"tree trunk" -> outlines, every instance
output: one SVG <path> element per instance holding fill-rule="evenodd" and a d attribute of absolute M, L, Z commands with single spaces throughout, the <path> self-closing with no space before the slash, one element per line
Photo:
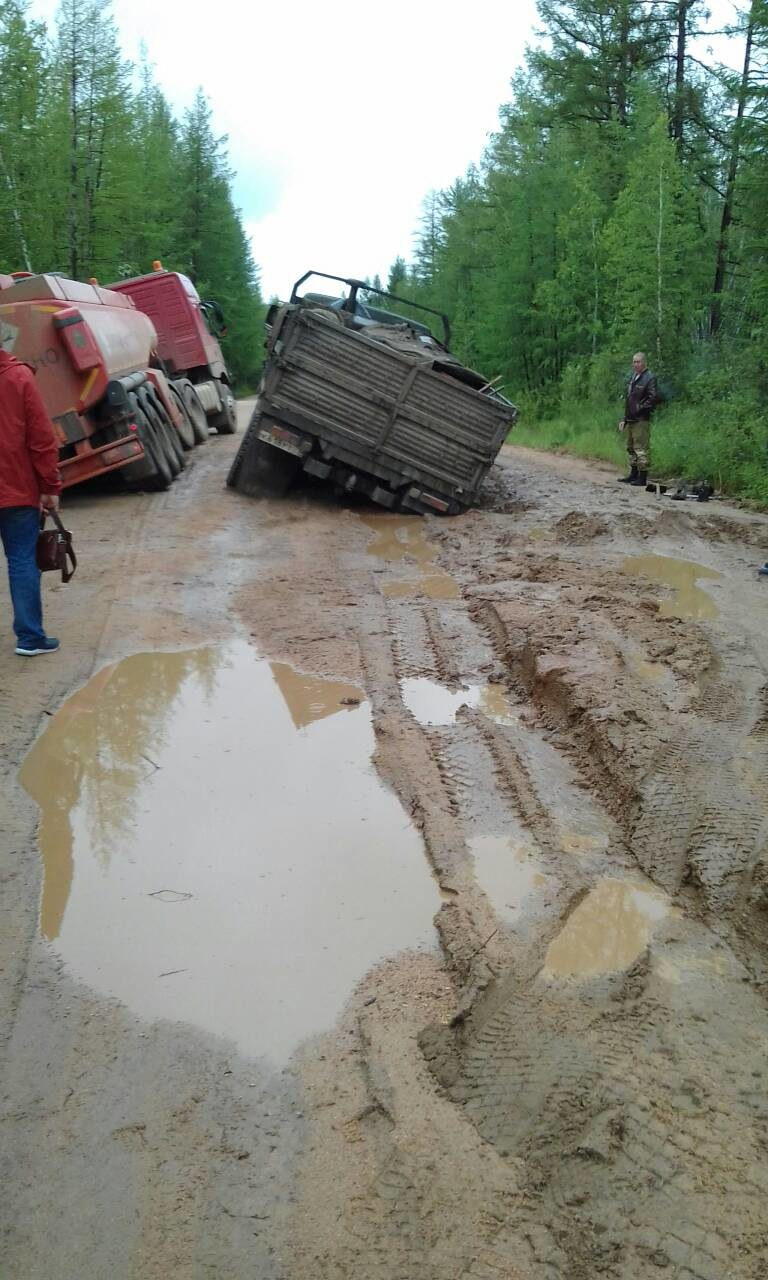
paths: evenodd
<path fill-rule="evenodd" d="M 600 305 L 599 270 L 597 251 L 598 235 L 595 217 L 593 216 L 591 222 L 592 255 L 593 277 L 593 305 L 592 328 L 592 357 L 595 357 L 597 350 L 597 339 Z"/>
<path fill-rule="evenodd" d="M 2 151 L 0 149 L 0 174 L 9 192 L 11 199 L 11 219 L 18 238 L 22 260 L 22 264 L 25 270 L 31 272 L 32 268 L 28 248 L 18 204 L 16 188 L 14 181 L 6 165 Z"/>
<path fill-rule="evenodd" d="M 618 40 L 619 45 L 618 50 L 617 101 L 617 113 L 619 124 L 627 125 L 628 91 L 628 85 L 631 73 L 630 28 L 630 20 L 627 3 L 622 3 L 620 10 Z"/>
<path fill-rule="evenodd" d="M 663 245 L 664 195 L 664 177 L 663 162 L 659 164 L 659 186 L 658 219 L 656 251 L 657 263 L 657 296 L 656 355 L 657 365 L 661 365 L 662 351 L 663 297 L 663 257 L 662 253 Z"/>
<path fill-rule="evenodd" d="M 677 148 L 678 156 L 682 154 L 684 139 L 685 87 L 685 72 L 688 12 L 694 0 L 678 0 L 676 13 L 677 35 L 675 65 L 675 92 L 671 125 L 671 132 Z"/>
<path fill-rule="evenodd" d="M 69 113 L 70 117 L 70 162 L 69 166 L 70 182 L 68 220 L 69 246 L 69 271 L 72 278 L 77 279 L 79 267 L 78 240 L 78 213 L 77 208 L 79 171 L 78 156 L 79 142 L 78 97 L 78 48 L 76 27 L 73 21 L 72 37 L 70 53 L 71 60 Z"/>
<path fill-rule="evenodd" d="M 734 122 L 731 148 L 716 256 L 712 303 L 710 313 L 710 334 L 715 337 L 720 330 L 722 319 L 722 297 L 725 279 L 728 233 L 733 220 L 735 189 L 739 166 L 743 120 L 749 87 L 755 18 L 755 0 L 751 3 L 746 35 L 744 62 L 738 93 L 736 117 Z"/>

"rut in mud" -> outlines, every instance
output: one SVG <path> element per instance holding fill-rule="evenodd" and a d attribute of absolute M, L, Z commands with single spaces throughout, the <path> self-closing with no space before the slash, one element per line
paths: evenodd
<path fill-rule="evenodd" d="M 418 525 L 388 517 L 366 517 L 374 581 L 364 600 L 335 595 L 340 617 L 303 628 L 295 660 L 328 662 L 354 625 L 364 685 L 374 707 L 378 768 L 416 819 L 445 899 L 436 920 L 453 983 L 453 1016 L 414 1029 L 424 1059 L 398 1059 L 384 1010 L 359 1009 L 359 1120 L 335 1157 L 358 1172 L 347 1205 L 326 1190 L 323 1218 L 297 1246 L 298 1274 L 405 1276 L 652 1277 L 660 1271 L 697 1280 L 764 1276 L 768 1258 L 763 1206 L 768 1188 L 768 1118 L 764 971 L 767 873 L 765 604 L 747 573 L 748 550 L 728 547 L 743 568 L 739 584 L 708 565 L 707 533 L 721 537 L 721 516 L 669 512 L 655 505 L 602 500 L 600 514 L 567 511 L 542 528 L 546 505 L 520 496 L 514 473 L 505 471 L 507 486 L 486 511 L 439 524 Z M 419 1143 L 411 1131 L 415 1095 L 429 1117 Z M 303 1177 L 308 1205 L 319 1195 L 310 1161 Z M 432 592 L 436 569 L 456 587 Z M 352 514 L 338 552 L 356 538 Z M 653 554 L 630 555 L 649 539 Z M 271 635 L 267 616 L 257 634 Z"/>
<path fill-rule="evenodd" d="M 33 1277 L 49 1274 L 48 1241 L 55 1221 L 60 1275 L 68 1280 L 92 1263 L 114 1278 L 253 1274 L 268 1280 L 590 1280 L 594 1279 L 764 1280 L 768 1273 L 767 925 L 768 600 L 752 569 L 768 540 L 768 521 L 714 505 L 681 510 L 644 494 L 628 494 L 584 465 L 508 450 L 491 477 L 483 508 L 444 522 L 342 508 L 314 492 L 254 504 L 223 490 L 229 441 L 219 461 L 204 459 L 169 496 L 152 502 L 129 550 L 144 601 L 117 598 L 105 618 L 92 598 L 92 645 L 61 690 L 82 686 L 48 722 L 21 774 L 40 807 L 44 878 L 39 937 L 13 1036 L 12 1152 L 34 1151 L 12 1193 L 11 1261 Z M 74 1167 L 89 1184 L 93 1208 L 74 1231 L 62 1226 L 56 1188 L 74 1221 L 82 1196 L 66 1175 Z M 193 534 L 205 572 L 187 562 Z M 106 1243 L 98 1223 L 111 1212 L 115 1224 Z M 61 759 L 55 805 L 47 781 Z"/>

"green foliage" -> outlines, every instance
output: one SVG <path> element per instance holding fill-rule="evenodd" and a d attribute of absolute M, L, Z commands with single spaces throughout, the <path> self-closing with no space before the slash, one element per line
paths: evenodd
<path fill-rule="evenodd" d="M 768 427 L 768 26 L 768 0 L 749 0 L 732 31 L 735 64 L 749 55 L 739 76 L 699 61 L 690 42 L 707 27 L 705 0 L 651 4 L 630 0 L 538 0 L 544 42 L 529 53 L 482 162 L 446 190 L 427 196 L 411 268 L 399 258 L 393 270 L 414 296 L 453 315 L 455 354 L 491 377 L 500 376 L 502 388 L 522 409 L 515 440 L 621 462 L 624 446 L 615 430 L 634 351 L 645 350 L 664 396 L 653 430 L 654 471 L 688 480 L 704 477 L 730 492 L 768 501 L 766 438 Z"/>
<path fill-rule="evenodd" d="M 137 76 L 122 58 L 108 0 L 61 0 L 55 37 L 49 41 L 44 25 L 29 20 L 25 0 L 4 0 L 0 7 L 0 270 L 59 271 L 78 280 L 96 276 L 105 282 L 147 272 L 155 258 L 190 275 L 202 296 L 218 300 L 229 322 L 224 347 L 231 372 L 239 386 L 255 387 L 261 362 L 263 306 L 256 269 L 232 195 L 225 139 L 213 136 L 210 110 L 202 91 L 181 123 L 175 119 L 144 57 Z"/>

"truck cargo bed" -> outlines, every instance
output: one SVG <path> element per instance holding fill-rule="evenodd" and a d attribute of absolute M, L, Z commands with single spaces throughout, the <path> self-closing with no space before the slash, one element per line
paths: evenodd
<path fill-rule="evenodd" d="M 472 504 L 518 412 L 505 398 L 483 385 L 483 378 L 457 363 L 439 342 L 407 325 L 353 327 L 342 313 L 325 306 L 286 304 L 273 314 L 264 379 L 252 434 L 263 444 L 292 453 L 310 474 L 324 475 L 345 487 L 361 489 L 385 504 L 454 512 Z M 232 482 L 238 487 L 236 466 Z"/>

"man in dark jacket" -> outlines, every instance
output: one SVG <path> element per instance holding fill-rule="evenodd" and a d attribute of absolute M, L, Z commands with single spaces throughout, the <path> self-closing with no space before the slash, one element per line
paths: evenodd
<path fill-rule="evenodd" d="M 41 510 L 57 510 L 61 483 L 58 466 L 58 447 L 54 429 L 36 386 L 32 368 L 0 349 L 0 535 L 7 560 L 10 591 L 14 617 L 13 626 L 17 641 L 16 653 L 22 656 L 33 656 L 58 650 L 59 641 L 46 635 L 43 627 L 40 576 L 36 563 L 36 546 Z"/>
<path fill-rule="evenodd" d="M 633 373 L 627 386 L 624 417 L 619 424 L 619 430 L 626 432 L 630 470 L 627 476 L 620 478 L 620 482 L 645 487 L 650 463 L 650 418 L 658 402 L 656 378 L 647 367 L 645 353 L 639 352 L 633 356 Z"/>

